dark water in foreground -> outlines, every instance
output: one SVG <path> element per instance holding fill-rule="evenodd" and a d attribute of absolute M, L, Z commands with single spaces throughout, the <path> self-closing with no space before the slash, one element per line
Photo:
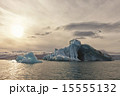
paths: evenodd
<path fill-rule="evenodd" d="M 52 80 L 84 80 L 91 79 L 96 80 L 94 79 L 111 80 L 115 79 L 117 80 L 119 79 L 120 81 L 120 62 L 119 60 L 115 61 L 111 61 L 93 62 L 63 62 L 47 61 L 43 61 L 43 63 L 31 64 L 26 64 L 16 63 L 15 61 L 5 60 L 0 60 L 0 79 L 5 79 L 20 80 L 24 79 L 22 80 Z"/>

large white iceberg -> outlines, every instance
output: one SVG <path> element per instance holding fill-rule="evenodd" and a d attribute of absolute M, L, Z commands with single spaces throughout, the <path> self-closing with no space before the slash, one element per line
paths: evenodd
<path fill-rule="evenodd" d="M 16 61 L 20 63 L 32 64 L 37 63 L 42 63 L 42 61 L 38 60 L 37 59 L 35 55 L 34 56 L 33 52 L 31 52 L 27 54 L 22 56 L 17 56 Z"/>
<path fill-rule="evenodd" d="M 78 54 L 77 53 L 81 45 L 81 42 L 77 40 L 74 39 L 69 42 L 71 44 L 67 47 L 59 49 L 54 49 L 56 50 L 52 53 L 48 55 L 43 58 L 44 60 L 57 61 L 80 61 L 78 58 Z"/>

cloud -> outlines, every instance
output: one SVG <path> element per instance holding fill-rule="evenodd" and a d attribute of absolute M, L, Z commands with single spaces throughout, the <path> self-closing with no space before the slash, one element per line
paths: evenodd
<path fill-rule="evenodd" d="M 43 36 L 51 34 L 53 32 L 47 32 L 43 33 L 36 33 L 34 34 L 38 36 L 39 35 Z"/>
<path fill-rule="evenodd" d="M 52 27 L 48 26 L 42 29 L 43 30 L 50 30 L 51 28 Z"/>
<path fill-rule="evenodd" d="M 62 27 L 59 27 L 55 28 L 55 30 L 60 30 L 61 28 Z"/>
<path fill-rule="evenodd" d="M 0 15 L 3 15 L 2 11 L 0 11 Z"/>
<path fill-rule="evenodd" d="M 78 38 L 74 38 L 77 39 L 87 39 L 84 37 L 80 37 Z"/>
<path fill-rule="evenodd" d="M 1 26 L 4 24 L 0 23 L 0 27 Z"/>
<path fill-rule="evenodd" d="M 72 23 L 61 27 L 57 27 L 57 29 L 63 28 L 65 30 L 102 30 L 111 32 L 115 31 L 113 32 L 119 32 L 120 30 L 120 22 L 111 23 L 107 23 L 93 22 L 83 22 L 81 23 Z"/>
<path fill-rule="evenodd" d="M 101 36 L 97 33 L 90 31 L 75 31 L 73 35 L 76 36 L 78 36 L 83 39 L 87 39 L 85 37 L 98 38 L 102 38 L 102 36 Z"/>
<path fill-rule="evenodd" d="M 53 32 L 46 32 L 44 33 L 35 33 L 34 35 L 28 36 L 28 38 L 32 38 L 33 39 L 38 37 L 36 36 L 45 36 Z"/>
<path fill-rule="evenodd" d="M 74 34 L 76 36 L 94 36 L 95 34 L 95 33 L 91 31 L 87 32 L 85 32 L 75 31 Z"/>
<path fill-rule="evenodd" d="M 36 36 L 30 36 L 27 38 L 36 38 Z"/>
<path fill-rule="evenodd" d="M 114 0 L 114 2 L 111 0 L 51 0 L 39 0 L 0 0 L 0 25 L 5 24 L 2 26 L 0 26 L 0 39 L 3 38 L 8 38 L 8 32 L 10 35 L 10 33 L 9 29 L 13 22 L 14 23 L 20 23 L 25 29 L 25 34 L 26 34 L 23 39 L 17 39 L 12 41 L 15 48 L 21 48 L 20 45 L 23 48 L 28 48 L 28 43 L 32 49 L 33 48 L 38 45 L 40 49 L 43 45 L 45 49 L 53 49 L 56 47 L 61 47 L 67 44 L 65 41 L 69 41 L 72 37 L 73 38 L 85 39 L 82 41 L 86 42 L 90 42 L 88 43 L 93 44 L 99 48 L 104 47 L 112 50 L 111 45 L 113 44 L 117 41 L 112 40 L 114 39 L 119 40 L 119 34 L 113 33 L 115 32 L 119 32 L 120 30 L 120 22 L 116 22 L 116 21 L 120 21 L 120 5 L 119 7 L 120 1 L 118 0 Z M 9 40 L 6 41 L 2 40 L 0 42 L 4 42 L 0 45 L 4 45 L 7 47 L 11 46 L 10 48 L 14 47 L 10 45 Z M 93 42 L 94 40 L 90 38 L 102 38 L 102 36 L 107 39 L 101 40 L 102 39 L 97 39 Z M 119 44 L 116 44 L 113 49 L 116 50 L 115 49 L 119 50 Z M 111 44 L 110 47 L 106 44 Z M 58 42 L 61 41 L 60 45 Z M 51 41 L 52 43 L 54 45 L 51 45 Z"/>

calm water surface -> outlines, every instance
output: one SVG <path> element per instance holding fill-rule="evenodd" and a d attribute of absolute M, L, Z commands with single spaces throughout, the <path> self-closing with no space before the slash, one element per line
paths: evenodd
<path fill-rule="evenodd" d="M 14 61 L 6 60 L 0 60 L 0 79 L 3 80 L 7 79 L 12 80 L 47 80 L 86 80 L 90 79 L 95 80 L 95 79 L 110 80 L 110 79 L 113 80 L 113 79 L 120 80 L 120 61 L 118 60 L 114 61 L 110 61 L 92 62 L 65 62 L 47 61 L 43 61 L 43 63 L 31 64 L 26 64 L 18 63 Z"/>

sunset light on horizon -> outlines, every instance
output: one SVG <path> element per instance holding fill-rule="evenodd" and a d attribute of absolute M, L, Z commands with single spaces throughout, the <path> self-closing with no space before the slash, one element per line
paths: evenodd
<path fill-rule="evenodd" d="M 62 0 L 59 1 L 57 0 L 7 0 L 0 0 L 0 40 L 0 45 L 4 45 L 5 46 L 0 46 L 0 51 L 7 50 L 28 50 L 28 46 L 29 46 L 29 50 L 37 50 L 50 51 L 50 52 L 54 50 L 54 48 L 62 48 L 66 46 L 70 40 L 77 38 L 83 43 L 88 44 L 99 50 L 104 50 L 110 52 L 120 52 L 120 19 L 120 11 L 119 13 L 120 5 L 119 7 L 120 1 L 118 0 L 114 0 L 114 2 L 111 0 L 68 0 L 70 1 Z"/>

